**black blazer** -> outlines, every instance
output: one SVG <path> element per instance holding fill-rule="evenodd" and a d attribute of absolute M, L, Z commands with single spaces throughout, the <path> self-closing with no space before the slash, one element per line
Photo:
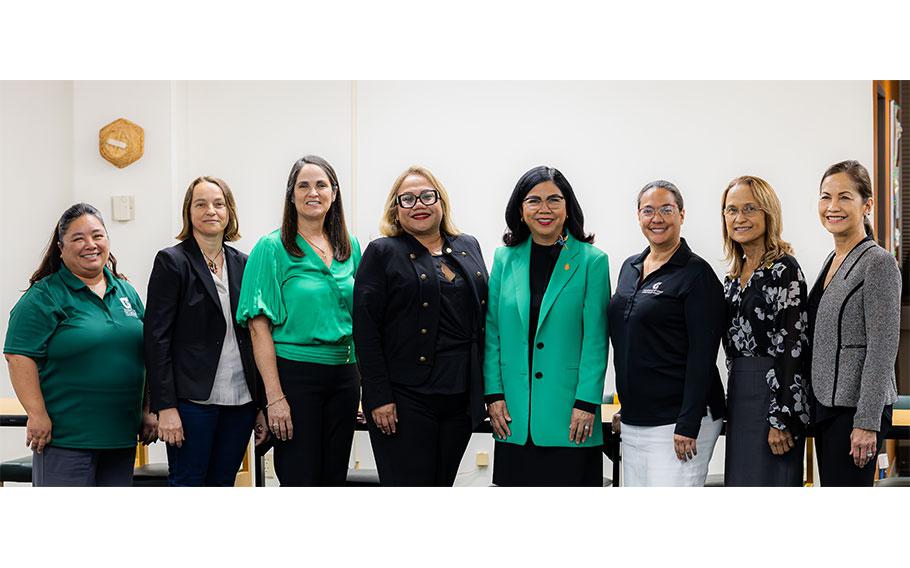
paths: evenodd
<path fill-rule="evenodd" d="M 178 244 L 158 252 L 149 281 L 144 326 L 144 349 L 147 378 L 150 389 L 152 411 L 176 407 L 178 399 L 206 400 L 211 393 L 226 331 L 226 325 L 215 283 L 195 239 L 191 237 Z M 253 357 L 249 330 L 233 322 L 234 330 L 240 352 L 246 383 L 257 406 L 264 400 L 261 382 Z M 224 258 L 228 268 L 231 312 L 236 313 L 247 255 L 225 244 Z"/>
<path fill-rule="evenodd" d="M 363 407 L 367 412 L 394 401 L 391 383 L 415 387 L 427 380 L 433 366 L 440 310 L 440 289 L 433 260 L 427 249 L 409 234 L 396 237 L 381 238 L 371 242 L 363 254 L 355 279 L 354 294 L 353 332 L 357 359 L 361 370 Z M 471 412 L 475 425 L 486 416 L 483 397 L 482 362 L 488 274 L 478 242 L 474 237 L 462 234 L 454 237 L 445 236 L 444 248 L 459 266 L 469 282 L 474 295 L 475 327 L 473 334 L 470 386 Z"/>

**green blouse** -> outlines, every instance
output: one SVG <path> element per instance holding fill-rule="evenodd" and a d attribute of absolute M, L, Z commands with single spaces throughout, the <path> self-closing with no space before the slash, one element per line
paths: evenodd
<path fill-rule="evenodd" d="M 361 248 L 356 238 L 351 237 L 352 254 L 344 263 L 334 259 L 330 267 L 326 267 L 319 256 L 301 236 L 297 235 L 297 244 L 306 254 L 302 257 L 293 257 L 285 250 L 281 241 L 279 229 L 261 238 L 250 253 L 244 272 L 237 314 L 237 322 L 246 327 L 249 320 L 260 315 L 266 316 L 273 326 L 272 335 L 277 357 L 297 361 L 333 365 L 356 362 L 352 334 L 352 314 L 354 276 L 361 258 Z"/>
<path fill-rule="evenodd" d="M 114 277 L 108 269 L 104 269 L 107 286 L 102 300 L 66 268 L 62 268 L 33 285 L 19 300 L 11 312 L 3 353 L 23 355 L 33 359 L 38 367 L 40 387 L 52 425 L 52 446 L 76 449 L 113 449 L 134 447 L 137 443 L 145 378 L 143 358 L 143 305 L 136 291 L 128 282 Z"/>

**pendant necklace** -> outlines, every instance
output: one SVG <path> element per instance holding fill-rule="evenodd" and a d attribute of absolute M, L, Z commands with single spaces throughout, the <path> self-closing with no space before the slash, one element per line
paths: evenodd
<path fill-rule="evenodd" d="M 216 262 L 218 258 L 222 255 L 223 251 L 223 246 L 219 252 L 213 258 L 209 258 L 203 251 L 202 254 L 206 260 L 208 268 L 213 274 L 217 274 L 218 266 Z"/>
<path fill-rule="evenodd" d="M 326 251 L 311 241 L 306 237 L 298 232 L 303 239 L 309 244 L 317 250 L 322 257 L 324 262 L 328 261 L 328 256 Z"/>

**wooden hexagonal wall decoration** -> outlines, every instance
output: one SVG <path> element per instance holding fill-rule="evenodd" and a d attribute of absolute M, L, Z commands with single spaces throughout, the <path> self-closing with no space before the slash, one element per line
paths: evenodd
<path fill-rule="evenodd" d="M 124 168 L 142 157 L 144 145 L 144 130 L 138 125 L 122 117 L 101 128 L 99 135 L 99 150 L 102 157 L 109 162 L 119 168 Z"/>

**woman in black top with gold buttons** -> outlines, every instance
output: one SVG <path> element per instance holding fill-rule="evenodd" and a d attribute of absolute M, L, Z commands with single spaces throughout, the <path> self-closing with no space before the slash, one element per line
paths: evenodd
<path fill-rule="evenodd" d="M 382 486 L 452 486 L 473 429 L 485 416 L 482 388 L 481 361 L 487 285 L 487 273 L 479 246 L 475 238 L 459 233 L 452 222 L 447 192 L 429 170 L 415 166 L 405 171 L 391 187 L 380 228 L 385 237 L 373 241 L 365 251 L 355 279 L 354 298 L 354 338 L 362 373 L 362 400 Z"/>

